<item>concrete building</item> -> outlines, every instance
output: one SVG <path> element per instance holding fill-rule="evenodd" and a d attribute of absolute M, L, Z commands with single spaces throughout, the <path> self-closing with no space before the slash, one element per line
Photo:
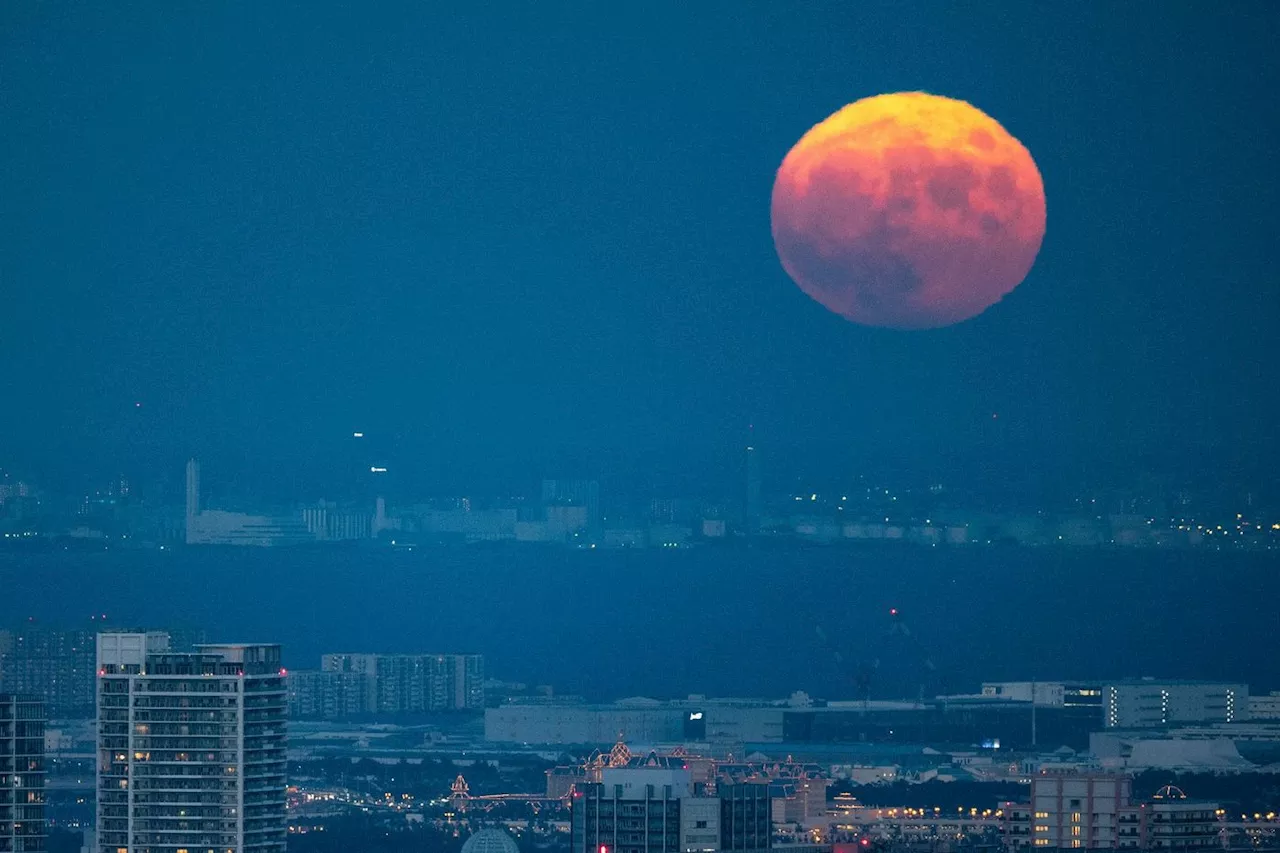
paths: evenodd
<path fill-rule="evenodd" d="M 1060 707 L 1095 707 L 1101 709 L 1103 702 L 1103 687 L 1101 683 L 1050 681 L 1023 681 L 1019 682 L 986 682 L 982 684 L 981 695 L 985 697 L 997 697 L 1022 702 L 1034 702 L 1037 706 Z"/>
<path fill-rule="evenodd" d="M 714 797 L 693 784 L 688 769 L 662 766 L 605 769 L 601 781 L 580 785 L 571 801 L 571 853 L 744 853 L 769 849 L 772 845 L 771 802 L 767 784 L 718 785 Z"/>
<path fill-rule="evenodd" d="M 1200 681 L 1142 679 L 1109 683 L 1103 686 L 1105 728 L 1126 728 L 1157 727 L 1176 723 L 1235 722 L 1248 720 L 1249 711 L 1249 689 L 1247 684 Z"/>
<path fill-rule="evenodd" d="M 194 652 L 171 653 L 166 634 L 99 634 L 98 639 L 98 751 L 97 853 L 171 853 L 214 850 L 218 853 L 283 853 L 286 848 L 286 717 L 284 678 L 278 645 L 206 645 Z"/>
<path fill-rule="evenodd" d="M 0 853 L 31 853 L 45 850 L 46 825 L 45 820 L 45 716 L 43 703 L 34 697 L 0 693 Z"/>
<path fill-rule="evenodd" d="M 44 700 L 47 714 L 59 718 L 92 718 L 94 706 L 94 632 L 81 630 L 63 631 L 29 627 L 11 632 L 0 632 L 0 649 L 8 649 L 0 653 L 0 691 L 39 696 Z"/>
<path fill-rule="evenodd" d="M 371 688 L 372 678 L 362 673 L 315 670 L 291 670 L 286 677 L 290 718 L 301 719 L 340 719 L 373 713 L 375 709 Z"/>
<path fill-rule="evenodd" d="M 1046 774 L 1032 777 L 1031 800 L 1034 823 L 1031 836 L 1033 846 L 1060 849 L 1084 848 L 1088 849 L 1111 848 L 1119 845 L 1119 814 L 1131 801 L 1131 780 L 1126 776 L 1110 774 Z"/>
<path fill-rule="evenodd" d="M 1249 711 L 1249 719 L 1257 721 L 1280 721 L 1280 692 L 1274 691 L 1264 696 L 1250 696 L 1248 701 Z"/>
<path fill-rule="evenodd" d="M 423 508 L 413 518 L 412 530 L 431 538 L 477 542 L 482 541 L 500 541 L 515 540 L 518 517 L 518 511 L 513 508 L 475 509 L 467 507 L 447 509 Z"/>
<path fill-rule="evenodd" d="M 541 494 L 542 504 L 547 513 L 547 519 L 550 526 L 555 513 L 550 511 L 557 507 L 581 507 L 585 512 L 580 516 L 582 525 L 592 531 L 598 531 L 602 523 L 599 482 L 592 480 L 544 479 L 541 485 Z M 580 517 L 574 514 L 570 516 L 576 520 Z"/>
<path fill-rule="evenodd" d="M 1042 772 L 1032 778 L 1030 804 L 1005 804 L 1002 828 L 1007 848 L 1094 849 L 1191 850 L 1211 848 L 1217 842 L 1217 804 L 1188 800 L 1180 790 L 1167 786 L 1142 803 L 1132 798 L 1132 780 L 1128 775 L 1090 772 Z"/>
<path fill-rule="evenodd" d="M 429 713 L 464 710 L 481 710 L 484 706 L 484 660 L 481 654 L 360 654 L 331 653 L 321 656 L 321 671 L 325 673 L 348 673 L 357 676 L 345 688 L 355 694 L 362 682 L 365 707 L 372 713 Z"/>
<path fill-rule="evenodd" d="M 368 539 L 376 535 L 376 526 L 375 513 L 341 508 L 334 502 L 320 501 L 316 505 L 302 508 L 302 521 L 308 532 L 317 542 L 335 542 Z"/>
<path fill-rule="evenodd" d="M 1099 707 L 1045 707 L 993 697 L 947 697 L 921 702 L 830 702 L 820 707 L 802 707 L 786 701 L 754 701 L 696 698 L 667 702 L 637 698 L 609 704 L 587 704 L 514 702 L 485 710 L 485 739 L 497 743 L 602 745 L 612 743 L 621 731 L 629 741 L 651 744 L 676 743 L 708 744 L 718 752 L 737 752 L 742 744 L 837 744 L 879 742 L 890 739 L 908 743 L 1000 743 L 1006 748 L 1026 748 L 1034 742 L 1086 749 L 1090 732 L 1100 729 Z"/>
<path fill-rule="evenodd" d="M 1167 787 L 1146 802 L 1125 810 L 1120 816 L 1120 847 L 1147 850 L 1202 850 L 1221 847 L 1217 814 L 1218 803 L 1190 800 L 1176 788 Z"/>
<path fill-rule="evenodd" d="M 316 541 L 316 535 L 309 531 L 300 514 L 296 517 L 274 516 L 204 509 L 201 501 L 200 466 L 197 460 L 191 458 L 186 467 L 185 542 L 190 545 L 207 545 L 261 547 L 310 543 Z"/>
<path fill-rule="evenodd" d="M 1167 729 L 1140 728 L 1127 730 L 1109 729 L 1091 734 L 1089 751 L 1103 767 L 1137 772 L 1154 769 L 1194 772 L 1248 772 L 1263 766 L 1280 763 L 1280 724 L 1254 723 L 1215 724 Z"/>

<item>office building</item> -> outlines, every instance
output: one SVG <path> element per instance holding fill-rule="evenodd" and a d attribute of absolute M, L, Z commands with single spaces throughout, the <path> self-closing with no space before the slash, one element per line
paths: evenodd
<path fill-rule="evenodd" d="M 92 718 L 94 705 L 94 632 L 81 630 L 63 631 L 32 627 L 26 627 L 15 631 L 0 633 L 6 635 L 0 642 L 0 691 L 39 696 L 44 700 L 48 715 L 57 718 Z"/>
<path fill-rule="evenodd" d="M 43 703 L 34 697 L 0 693 L 0 853 L 31 853 L 45 850 L 45 716 Z"/>
<path fill-rule="evenodd" d="M 284 678 L 278 645 L 206 645 L 185 653 L 169 651 L 168 637 L 161 633 L 99 634 L 98 639 L 98 756 L 97 853 L 177 853 L 191 851 L 226 853 L 283 853 L 286 848 L 286 718 Z"/>
<path fill-rule="evenodd" d="M 740 853 L 769 849 L 772 845 L 771 801 L 767 784 L 734 784 L 717 786 L 715 795 L 692 783 L 690 770 L 659 761 L 655 766 L 630 766 L 602 770 L 602 781 L 580 784 L 571 801 L 571 853 L 715 853 L 721 851 Z"/>
<path fill-rule="evenodd" d="M 1236 722 L 1247 720 L 1249 715 L 1249 687 L 1244 683 L 1142 679 L 1105 684 L 1103 688 L 1105 728 L 1137 728 L 1163 726 L 1177 723 Z"/>

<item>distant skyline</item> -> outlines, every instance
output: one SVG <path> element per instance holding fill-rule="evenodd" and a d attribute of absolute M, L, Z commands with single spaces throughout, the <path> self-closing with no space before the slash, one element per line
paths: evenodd
<path fill-rule="evenodd" d="M 978 471 L 1194 475 L 1275 480 L 1280 309 L 1272 253 L 1280 216 L 1268 170 L 1278 119 L 1280 11 L 1271 3 L 990 6 L 983 4 L 703 4 L 640 9 L 503 6 L 477 10 L 396 3 L 370 11 L 337 3 L 110 8 L 17 0 L 0 14 L 0 79 L 0 462 L 61 483 L 118 470 L 157 478 L 197 454 L 232 478 L 292 469 L 307 479 L 354 429 L 383 438 L 426 482 L 654 467 L 716 475 L 734 463 L 749 422 L 765 447 L 765 482 L 780 470 L 880 464 L 919 474 L 939 461 Z M 981 317 L 945 330 L 911 333 L 859 328 L 830 315 L 790 284 L 769 240 L 769 191 L 781 159 L 804 131 L 843 105 L 868 95 L 916 88 L 970 101 L 999 120 L 1032 151 L 1045 180 L 1049 229 L 1027 282 Z"/>

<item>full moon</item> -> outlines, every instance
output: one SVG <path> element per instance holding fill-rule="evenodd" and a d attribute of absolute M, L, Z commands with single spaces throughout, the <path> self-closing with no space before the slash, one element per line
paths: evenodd
<path fill-rule="evenodd" d="M 977 316 L 1020 284 L 1033 266 L 1045 233 L 1046 207 L 1042 178 L 1028 150 L 993 118 L 966 102 L 921 92 L 879 95 L 851 103 L 808 131 L 784 158 L 773 186 L 771 210 L 773 240 L 783 267 L 804 292 L 830 310 L 859 324 L 905 329 L 938 328 Z"/>

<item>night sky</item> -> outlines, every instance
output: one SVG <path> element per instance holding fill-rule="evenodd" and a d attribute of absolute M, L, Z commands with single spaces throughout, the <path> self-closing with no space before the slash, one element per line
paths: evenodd
<path fill-rule="evenodd" d="M 902 459 L 907 470 L 946 457 L 1015 470 L 1122 465 L 1275 473 L 1278 332 L 1276 128 L 1280 126 L 1280 7 L 1273 2 L 1131 3 L 826 3 L 542 4 L 333 3 L 94 4 L 9 0 L 0 11 L 0 464 L 56 479 L 82 472 L 173 466 L 194 452 L 228 467 L 307 467 L 357 428 L 380 437 L 423 476 L 489 476 L 507 466 L 653 465 L 707 458 L 739 445 L 748 423 L 780 459 Z M 770 237 L 769 195 L 780 160 L 807 129 L 847 103 L 877 93 L 920 89 L 970 101 L 1003 123 L 1033 154 L 1045 181 L 1049 226 L 1039 259 L 1023 286 L 978 318 L 942 331 L 902 332 L 853 326 L 804 296 L 779 266 Z"/>

